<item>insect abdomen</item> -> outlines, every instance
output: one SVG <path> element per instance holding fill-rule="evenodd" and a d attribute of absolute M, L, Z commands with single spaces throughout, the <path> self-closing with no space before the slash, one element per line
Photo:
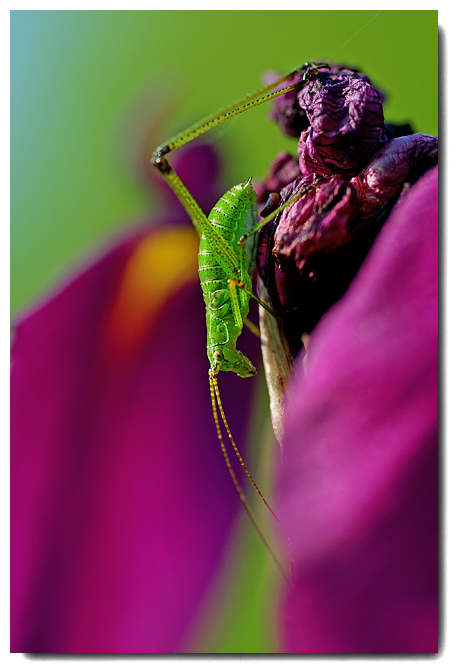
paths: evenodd
<path fill-rule="evenodd" d="M 256 241 L 252 235 L 248 240 L 245 268 L 241 271 L 240 260 L 240 248 L 238 244 L 240 238 L 251 230 L 257 221 L 256 204 L 256 195 L 250 183 L 234 186 L 219 200 L 209 215 L 209 221 L 214 230 L 228 243 L 236 256 L 236 269 L 231 270 L 228 264 L 223 262 L 223 255 L 218 253 L 217 242 L 213 239 L 209 241 L 203 232 L 201 236 L 199 255 L 199 273 L 206 309 L 208 358 L 213 365 L 213 353 L 223 348 L 225 360 L 221 369 L 236 371 L 239 375 L 246 376 L 255 373 L 255 368 L 235 348 L 237 339 L 242 329 L 242 322 L 248 313 L 248 295 L 244 292 L 239 290 L 237 301 L 240 319 L 236 320 L 227 282 L 231 279 L 240 279 L 251 289 L 251 271 L 255 258 Z M 232 360 L 229 364 L 227 357 Z"/>
<path fill-rule="evenodd" d="M 256 208 L 256 193 L 249 182 L 235 186 L 222 196 L 211 211 L 209 217 L 209 221 L 214 228 L 224 239 L 238 256 L 239 252 L 238 242 L 242 236 L 251 230 L 257 221 Z M 199 273 L 203 294 L 220 289 L 226 289 L 227 280 L 231 278 L 220 264 L 219 259 L 212 246 L 203 232 L 201 238 L 199 256 Z M 246 271 L 250 278 L 252 273 L 255 256 L 253 248 L 255 242 L 254 237 L 245 246 Z"/>

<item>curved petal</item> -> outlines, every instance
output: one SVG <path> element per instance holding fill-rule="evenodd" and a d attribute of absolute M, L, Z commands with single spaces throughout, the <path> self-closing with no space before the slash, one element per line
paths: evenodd
<path fill-rule="evenodd" d="M 196 236 L 190 227 L 140 230 L 126 237 L 18 323 L 14 345 L 11 394 L 12 408 L 11 510 L 12 548 L 12 651 L 38 653 L 104 653 L 179 652 L 220 563 L 233 521 L 241 507 L 221 454 L 213 421 L 208 386 L 204 308 L 196 270 Z M 244 437 L 248 413 L 238 411 L 249 406 L 253 383 L 230 374 L 221 384 L 225 409 L 235 436 Z"/>
<path fill-rule="evenodd" d="M 335 67 L 328 71 L 319 69 L 319 73 L 309 81 L 298 94 L 301 107 L 305 108 L 311 127 L 302 131 L 298 145 L 298 152 L 302 174 L 306 176 L 314 174 L 356 174 L 380 145 L 386 141 L 382 101 L 382 95 L 374 88 L 366 75 L 348 69 Z"/>
<path fill-rule="evenodd" d="M 289 412 L 285 427 L 279 492 L 278 511 L 287 528 L 296 579 L 284 599 L 281 623 L 286 651 L 299 653 L 437 653 L 438 512 L 437 457 L 438 409 L 437 168 L 422 177 L 393 211 L 347 294 L 323 319 L 312 334 L 306 360 L 298 368 L 291 394 Z"/>

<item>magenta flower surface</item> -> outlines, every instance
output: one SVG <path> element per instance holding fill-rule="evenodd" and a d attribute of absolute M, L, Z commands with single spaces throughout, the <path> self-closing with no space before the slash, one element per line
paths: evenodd
<path fill-rule="evenodd" d="M 274 116 L 288 135 L 299 137 L 297 158 L 282 152 L 257 190 L 260 210 L 270 191 L 280 192 L 283 201 L 307 187 L 306 193 L 263 231 L 257 264 L 274 308 L 282 312 L 283 346 L 293 361 L 275 476 L 274 508 L 284 528 L 284 554 L 290 557 L 290 584 L 283 584 L 278 612 L 272 608 L 283 652 L 367 654 L 433 653 L 438 651 L 438 187 L 436 138 L 383 124 L 382 98 L 366 76 L 339 66 L 320 66 L 299 91 L 277 99 Z M 126 234 L 17 322 L 13 347 L 12 392 L 12 651 L 57 653 L 188 652 L 189 636 L 221 567 L 235 519 L 243 512 L 219 449 L 209 399 L 203 303 L 197 277 L 198 238 L 176 201 L 165 188 L 166 207 L 163 218 Z M 207 212 L 220 196 L 215 155 L 206 147 L 185 148 L 176 170 Z M 224 409 L 244 455 L 254 381 L 227 374 L 221 380 Z M 240 348 L 258 366 L 259 343 L 248 333 Z"/>
<path fill-rule="evenodd" d="M 120 240 L 17 322 L 12 356 L 11 563 L 11 648 L 12 652 L 79 653 L 180 652 L 220 564 L 240 504 L 219 450 L 211 411 L 207 375 L 205 319 L 197 273 L 198 237 L 179 209 L 171 202 L 165 217 L 173 222 L 139 227 Z M 224 402 L 242 446 L 249 416 L 236 408 L 249 406 L 254 385 L 240 383 L 234 375 L 224 380 Z M 214 154 L 207 148 L 188 148 L 178 167 L 186 177 L 212 169 L 209 197 L 219 188 Z M 258 356 L 255 340 L 248 336 L 244 346 L 254 361 Z"/>
<path fill-rule="evenodd" d="M 293 564 L 294 582 L 284 599 L 281 624 L 285 648 L 290 652 L 331 653 L 432 653 L 438 651 L 438 322 L 437 299 L 438 258 L 437 173 L 435 169 L 418 181 L 386 223 L 371 252 L 343 299 L 321 321 L 311 336 L 307 355 L 296 366 L 284 436 L 278 495 L 278 515 L 285 521 Z"/>
<path fill-rule="evenodd" d="M 305 354 L 299 352 L 289 393 L 279 470 L 277 508 L 288 538 L 293 581 L 284 598 L 280 619 L 284 650 L 300 653 L 432 653 L 438 650 L 438 195 L 437 167 L 437 139 L 420 133 L 398 137 L 394 127 L 385 128 L 381 98 L 366 76 L 338 67 L 319 69 L 296 96 L 277 104 L 274 115 L 289 135 L 292 127 L 299 136 L 298 158 L 280 154 L 258 194 L 263 201 L 268 190 L 280 189 L 283 202 L 308 186 L 305 195 L 279 216 L 260 255 L 260 268 L 275 307 L 294 308 L 284 315 L 285 334 L 292 353 L 300 350 L 303 333 L 311 333 Z M 298 109 L 306 111 L 307 121 L 300 127 Z"/>

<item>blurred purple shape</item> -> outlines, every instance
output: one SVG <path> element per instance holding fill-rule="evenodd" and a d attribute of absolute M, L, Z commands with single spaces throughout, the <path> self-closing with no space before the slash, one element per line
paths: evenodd
<path fill-rule="evenodd" d="M 11 382 L 11 573 L 11 651 L 35 653 L 166 653 L 187 651 L 189 633 L 219 571 L 234 521 L 242 508 L 222 457 L 212 416 L 207 371 L 204 307 L 196 271 L 197 237 L 190 225 L 183 227 L 182 245 L 188 245 L 194 275 L 168 287 L 152 312 L 146 302 L 156 300 L 160 287 L 161 267 L 151 267 L 159 282 L 142 300 L 150 322 L 140 319 L 136 327 L 144 330 L 127 341 L 113 336 L 122 328 L 127 336 L 138 306 L 133 305 L 132 320 L 125 317 L 137 296 L 118 301 L 138 251 L 153 249 L 173 231 L 173 240 L 181 233 L 173 226 L 144 226 L 124 236 L 23 317 L 16 323 Z M 221 382 L 224 405 L 233 432 L 243 450 L 254 384 L 231 375 Z M 206 171 L 205 154 L 215 166 L 211 150 L 187 151 L 188 169 Z M 256 361 L 257 343 L 249 338 L 244 350 Z"/>
<path fill-rule="evenodd" d="M 285 428 L 277 507 L 289 538 L 295 579 L 284 600 L 281 625 L 285 650 L 296 653 L 433 653 L 438 651 L 438 181 L 436 167 L 420 179 L 393 211 L 353 283 L 341 301 L 325 315 L 312 334 L 306 358 L 298 362 L 290 392 L 290 405 Z"/>

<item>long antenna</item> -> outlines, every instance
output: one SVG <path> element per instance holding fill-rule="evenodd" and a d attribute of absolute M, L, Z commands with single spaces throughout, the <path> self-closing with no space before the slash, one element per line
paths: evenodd
<path fill-rule="evenodd" d="M 217 402 L 221 417 L 229 439 L 235 453 L 241 465 L 251 484 L 262 501 L 279 524 L 281 524 L 277 516 L 268 503 L 250 472 L 239 451 L 232 435 L 223 409 L 216 376 L 212 378 Z"/>
<path fill-rule="evenodd" d="M 221 409 L 220 398 L 217 381 L 217 375 L 210 371 L 209 376 L 209 380 L 212 410 L 217 433 L 225 461 L 234 484 L 237 490 L 240 499 L 260 539 L 284 578 L 289 583 L 289 578 L 278 558 L 263 534 L 248 504 L 243 491 L 235 474 L 226 449 L 221 430 L 217 410 L 218 406 L 223 418 L 224 425 L 229 434 L 228 425 Z M 244 469 L 257 492 L 274 517 L 278 519 L 264 498 L 245 465 Z M 242 464 L 244 464 L 238 450 L 236 450 Z M 236 444 L 233 441 L 232 445 Z"/>
<path fill-rule="evenodd" d="M 329 61 L 330 60 L 342 49 L 355 37 L 371 23 L 383 10 L 378 10 L 375 15 L 370 19 L 357 31 L 347 40 L 335 51 L 325 60 Z"/>

